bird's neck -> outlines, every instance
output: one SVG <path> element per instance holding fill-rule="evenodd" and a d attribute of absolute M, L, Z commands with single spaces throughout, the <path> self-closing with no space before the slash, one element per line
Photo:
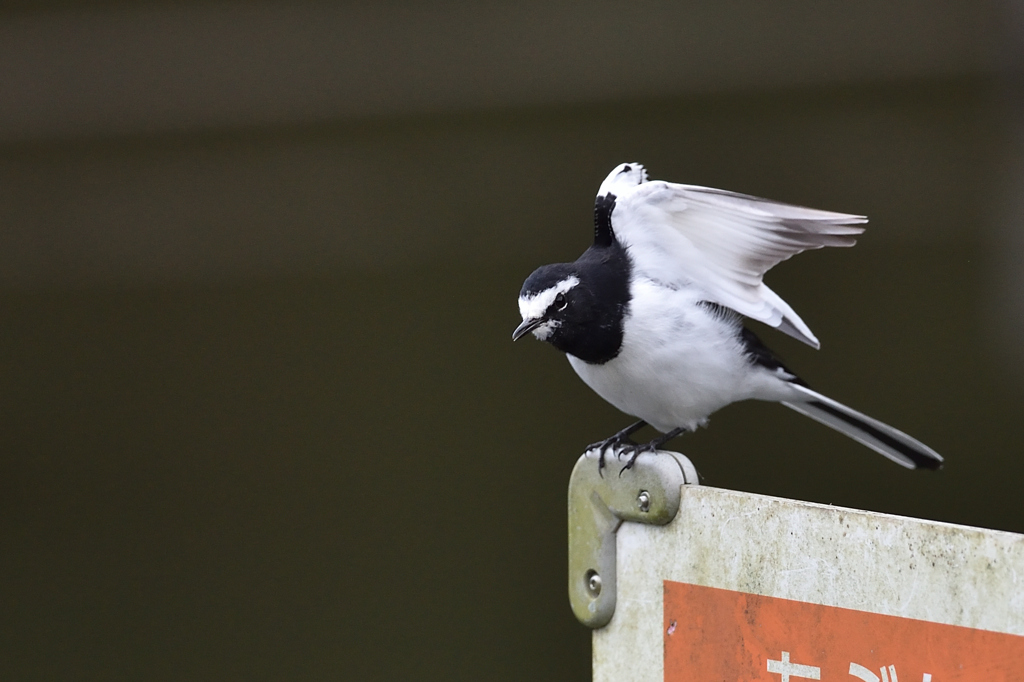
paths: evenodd
<path fill-rule="evenodd" d="M 581 285 L 587 288 L 587 304 L 576 313 L 576 319 L 558 329 L 549 340 L 557 348 L 591 364 L 604 364 L 618 356 L 621 350 L 623 339 L 623 323 L 629 309 L 631 262 L 626 251 L 616 240 L 607 246 L 592 246 L 576 262 L 576 269 L 580 273 Z"/>

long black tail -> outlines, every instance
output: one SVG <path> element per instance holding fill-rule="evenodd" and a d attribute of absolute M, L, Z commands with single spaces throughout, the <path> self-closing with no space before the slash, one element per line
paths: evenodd
<path fill-rule="evenodd" d="M 919 441 L 892 427 L 856 411 L 808 388 L 794 383 L 794 387 L 807 394 L 807 400 L 798 402 L 783 402 L 782 404 L 848 436 L 905 467 L 912 469 L 918 468 L 935 469 L 941 468 L 943 459 L 938 453 Z"/>

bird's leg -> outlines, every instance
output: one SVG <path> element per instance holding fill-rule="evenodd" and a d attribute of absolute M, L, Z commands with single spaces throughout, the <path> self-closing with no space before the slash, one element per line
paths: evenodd
<path fill-rule="evenodd" d="M 588 445 L 586 451 L 599 450 L 599 472 L 604 468 L 605 450 L 610 447 L 614 448 L 625 445 L 632 446 L 636 445 L 630 438 L 631 435 L 648 424 L 644 421 L 640 420 L 604 440 Z"/>
<path fill-rule="evenodd" d="M 680 427 L 653 439 L 647 443 L 640 445 L 631 444 L 619 451 L 620 457 L 623 452 L 630 451 L 632 456 L 620 472 L 620 476 L 624 471 L 633 467 L 638 456 L 642 452 L 655 452 L 664 444 L 673 439 L 686 432 L 685 428 Z"/>

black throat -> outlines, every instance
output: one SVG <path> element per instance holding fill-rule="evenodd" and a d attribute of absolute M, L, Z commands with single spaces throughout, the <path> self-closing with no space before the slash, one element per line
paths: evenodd
<path fill-rule="evenodd" d="M 575 288 L 571 312 L 552 333 L 548 340 L 557 348 L 591 364 L 604 364 L 618 356 L 622 348 L 624 319 L 629 310 L 632 263 L 625 248 L 615 238 L 611 223 L 611 216 L 615 203 L 615 195 L 608 194 L 598 198 L 595 207 L 595 243 L 571 265 L 581 283 Z"/>

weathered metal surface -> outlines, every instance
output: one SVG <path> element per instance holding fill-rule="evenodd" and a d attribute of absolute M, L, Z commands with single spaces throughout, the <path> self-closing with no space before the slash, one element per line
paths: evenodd
<path fill-rule="evenodd" d="M 683 486 L 676 519 L 665 527 L 625 523 L 618 531 L 617 602 L 613 619 L 592 636 L 595 681 L 663 680 L 662 583 L 667 580 L 987 630 L 1024 635 L 1024 536 L 1020 535 L 794 501 L 711 488 Z"/>
<path fill-rule="evenodd" d="M 679 506 L 680 490 L 683 484 L 696 482 L 696 472 L 689 460 L 678 453 L 660 452 L 640 455 L 631 469 L 623 469 L 623 463 L 612 453 L 607 459 L 607 466 L 599 471 L 597 451 L 590 451 L 579 458 L 571 476 L 568 499 L 569 541 L 569 596 L 574 613 L 581 622 L 593 628 L 602 627 L 611 620 L 616 605 L 616 533 L 624 520 L 640 524 L 667 524 L 675 516 Z"/>

